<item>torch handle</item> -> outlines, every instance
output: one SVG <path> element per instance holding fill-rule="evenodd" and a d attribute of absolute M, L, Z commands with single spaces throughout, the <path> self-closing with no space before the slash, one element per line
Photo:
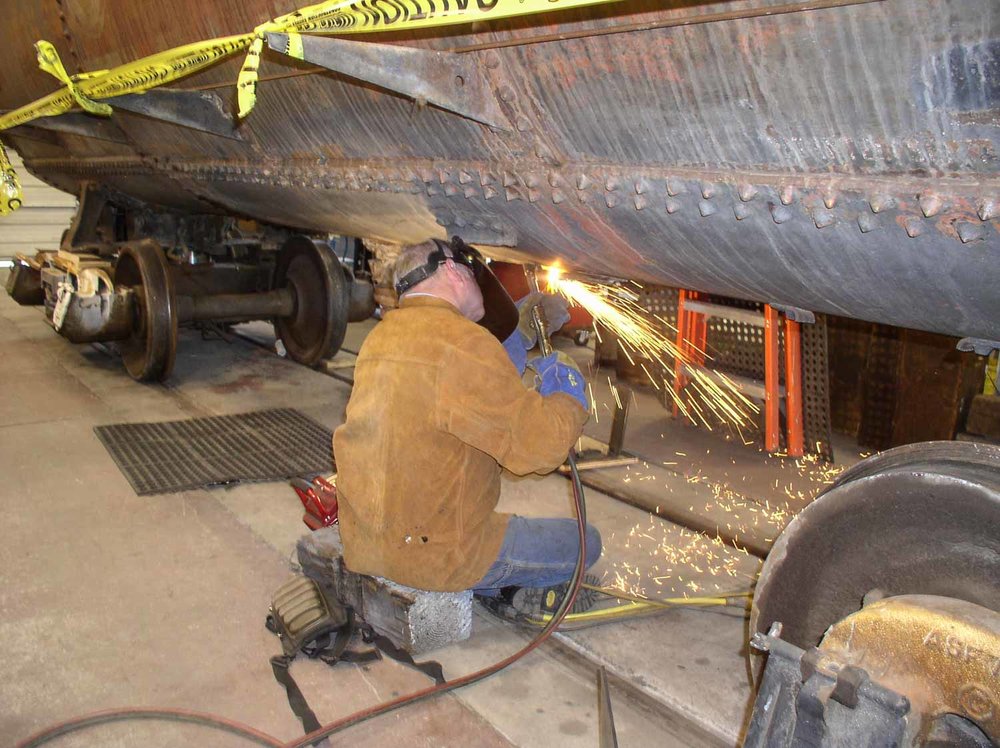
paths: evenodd
<path fill-rule="evenodd" d="M 536 331 L 540 350 L 544 357 L 552 353 L 553 349 L 550 341 L 548 324 L 541 303 L 534 305 L 531 310 L 531 318 Z M 536 272 L 536 266 L 532 265 L 525 265 L 524 270 L 529 292 L 534 293 L 539 291 Z"/>

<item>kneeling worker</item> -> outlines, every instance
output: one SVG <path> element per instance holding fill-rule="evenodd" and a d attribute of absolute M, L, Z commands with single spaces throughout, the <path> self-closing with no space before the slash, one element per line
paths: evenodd
<path fill-rule="evenodd" d="M 518 329 L 518 310 L 476 250 L 456 238 L 450 243 L 434 240 L 402 249 L 393 278 L 401 303 L 378 324 L 360 349 L 345 423 L 334 434 L 341 537 L 347 566 L 357 573 L 381 576 L 414 588 L 437 591 L 474 590 L 478 595 L 533 601 L 548 597 L 534 592 L 563 584 L 571 577 L 579 551 L 577 523 L 572 519 L 529 519 L 496 512 L 502 467 L 518 475 L 549 472 L 563 463 L 589 415 L 583 377 L 575 366 L 552 355 L 531 362 L 537 373 L 538 391 L 524 387 L 521 378 L 530 341 Z M 601 555 L 601 539 L 595 528 L 587 526 L 586 563 L 590 567 Z"/>

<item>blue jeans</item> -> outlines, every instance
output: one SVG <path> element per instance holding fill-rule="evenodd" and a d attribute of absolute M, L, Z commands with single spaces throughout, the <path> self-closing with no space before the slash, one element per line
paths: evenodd
<path fill-rule="evenodd" d="M 572 576 L 579 552 L 577 520 L 571 519 L 549 518 L 529 519 L 514 515 L 510 519 L 498 557 L 482 579 L 472 587 L 474 593 L 486 596 L 496 596 L 501 588 L 509 586 L 530 587 L 548 587 L 568 581 Z M 588 524 L 586 530 L 586 567 L 590 567 L 600 558 L 602 546 L 599 530 Z"/>

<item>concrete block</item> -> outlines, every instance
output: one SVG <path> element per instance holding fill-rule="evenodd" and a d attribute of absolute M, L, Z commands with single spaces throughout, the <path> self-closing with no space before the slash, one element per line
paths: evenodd
<path fill-rule="evenodd" d="M 301 538 L 297 545 L 298 560 L 305 574 L 342 603 L 354 609 L 355 613 L 378 633 L 387 637 L 397 646 L 414 655 L 433 650 L 469 638 L 472 624 L 472 591 L 446 593 L 413 589 L 383 578 L 358 574 L 348 569 L 343 561 L 343 551 L 338 528 L 333 526 L 315 531 Z"/>

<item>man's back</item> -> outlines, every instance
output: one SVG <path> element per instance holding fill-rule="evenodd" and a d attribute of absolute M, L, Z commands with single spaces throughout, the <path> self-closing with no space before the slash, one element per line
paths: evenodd
<path fill-rule="evenodd" d="M 587 415 L 571 397 L 560 394 L 545 398 L 525 388 L 502 347 L 487 331 L 462 316 L 452 305 L 433 297 L 407 298 L 376 327 L 361 350 L 355 371 L 355 384 L 345 422 L 334 435 L 334 451 L 337 464 L 341 530 L 348 566 L 357 572 L 385 576 L 413 587 L 442 590 L 466 589 L 480 579 L 498 554 L 509 517 L 494 511 L 499 496 L 501 464 L 518 473 L 552 470 L 565 458 L 566 450 L 578 435 Z"/>

